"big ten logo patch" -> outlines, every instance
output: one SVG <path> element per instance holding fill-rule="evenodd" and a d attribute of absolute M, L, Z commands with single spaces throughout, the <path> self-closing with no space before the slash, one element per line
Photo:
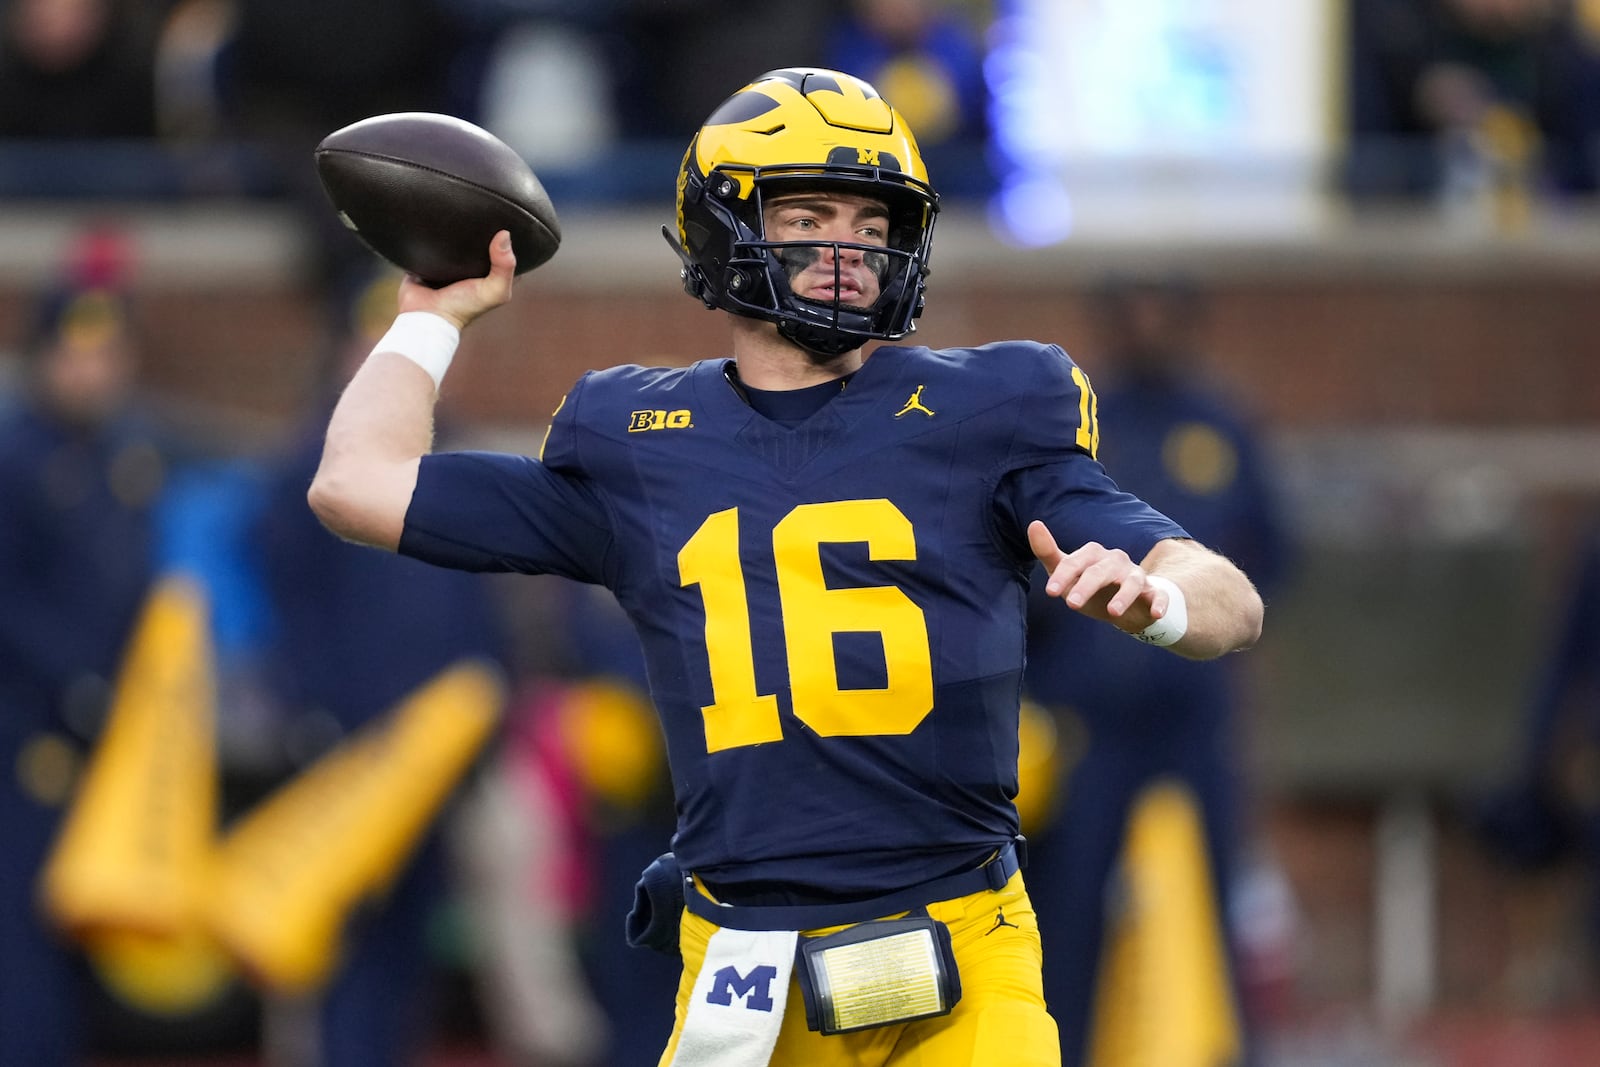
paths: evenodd
<path fill-rule="evenodd" d="M 773 1011 L 774 1003 L 771 994 L 771 986 L 777 975 L 777 969 L 771 965 L 760 965 L 753 968 L 748 975 L 743 975 L 733 966 L 722 967 L 714 975 L 711 988 L 706 997 L 707 1002 L 723 1006 L 731 1006 L 735 997 L 743 997 L 746 1009 L 767 1012 Z"/>
<path fill-rule="evenodd" d="M 636 432 L 667 429 L 680 429 L 692 427 L 692 416 L 688 409 L 670 410 L 638 410 L 631 413 L 628 432 Z"/>

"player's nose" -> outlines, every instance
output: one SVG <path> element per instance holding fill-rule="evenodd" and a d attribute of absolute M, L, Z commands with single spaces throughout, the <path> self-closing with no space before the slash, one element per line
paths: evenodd
<path fill-rule="evenodd" d="M 847 265 L 859 265 L 863 257 L 862 251 L 857 248 L 848 247 L 848 243 L 854 241 L 854 235 L 846 228 L 828 234 L 829 243 L 823 247 L 823 255 L 830 265 L 836 260 Z"/>

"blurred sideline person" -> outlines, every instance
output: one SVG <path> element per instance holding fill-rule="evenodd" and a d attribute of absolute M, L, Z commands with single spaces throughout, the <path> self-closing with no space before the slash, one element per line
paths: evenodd
<path fill-rule="evenodd" d="M 153 10 L 164 5 L 144 5 L 122 0 L 14 0 L 0 7 L 0 100 L 0 138 L 51 140 L 152 138 L 157 133 L 154 66 L 159 18 Z"/>
<path fill-rule="evenodd" d="M 1543 870 L 1576 860 L 1585 867 L 1587 887 L 1585 972 L 1591 998 L 1600 991 L 1600 894 L 1600 621 L 1594 618 L 1593 605 L 1600 594 L 1600 516 L 1596 516 L 1583 533 L 1562 599 L 1560 624 L 1554 628 L 1532 684 L 1523 719 L 1521 744 L 1512 775 L 1486 798 L 1476 813 L 1476 829 L 1496 857 L 1524 872 Z"/>
<path fill-rule="evenodd" d="M 338 128 L 377 114 L 410 111 L 461 113 L 467 109 L 454 91 L 455 68 L 463 50 L 462 29 L 451 4 L 431 0 L 232 0 L 232 23 L 220 62 L 223 132 L 258 148 L 275 186 L 316 241 L 304 266 L 308 295 L 346 291 L 370 264 L 371 255 L 331 211 L 311 160 L 316 144 Z"/>
<path fill-rule="evenodd" d="M 82 957 L 41 915 L 37 884 L 73 790 L 79 769 L 100 730 L 119 662 L 153 576 L 156 512 L 170 462 L 169 441 L 134 398 L 140 343 L 120 259 L 96 236 L 74 249 L 75 261 L 63 285 L 41 297 L 23 350 L 24 384 L 14 408 L 0 410 L 0 842 L 0 1066 L 63 1067 L 80 1063 L 87 1044 L 86 996 L 92 987 Z"/>
<path fill-rule="evenodd" d="M 921 306 L 937 201 L 910 131 L 870 85 L 839 71 L 791 68 L 769 72 L 726 99 L 694 137 L 679 174 L 676 245 L 689 295 L 726 312 L 733 353 L 674 370 L 621 366 L 584 375 L 557 412 L 540 457 L 432 451 L 432 411 L 461 327 L 510 298 L 514 268 L 508 233 L 491 241 L 491 273 L 437 290 L 403 282 L 399 316 L 336 406 L 310 502 L 341 536 L 458 569 L 550 572 L 611 588 L 638 630 L 667 746 L 679 818 L 671 852 L 647 881 L 648 940 L 683 958 L 675 1024 L 663 1064 L 1057 1064 L 1060 1042 L 1041 995 L 1038 930 L 1020 869 L 1015 792 L 1027 574 L 1043 564 L 1051 593 L 1105 625 L 1202 660 L 1250 646 L 1259 636 L 1263 607 L 1248 577 L 1145 503 L 1116 489 L 1093 456 L 1098 433 L 1088 379 L 1059 348 L 1021 341 L 953 351 L 866 343 L 905 338 Z"/>
<path fill-rule="evenodd" d="M 1249 832 L 1241 783 L 1246 759 L 1238 718 L 1244 696 L 1237 660 L 1194 662 L 1128 641 L 1080 616 L 1056 610 L 1036 580 L 1030 621 L 1026 686 L 1030 697 L 1072 719 L 1083 748 L 1063 783 L 1054 821 L 1033 840 L 1032 880 L 1046 952 L 1045 996 L 1062 1027 L 1065 1064 L 1089 1063 L 1097 1004 L 1112 994 L 1108 981 L 1112 926 L 1134 812 L 1156 786 L 1177 784 L 1199 810 L 1212 893 L 1205 905 L 1226 945 L 1235 941 L 1229 904 Z M 1204 294 L 1184 278 L 1115 278 L 1107 280 L 1092 297 L 1094 337 L 1104 360 L 1098 408 L 1107 431 L 1100 459 L 1117 484 L 1182 522 L 1190 533 L 1246 570 L 1264 595 L 1277 586 L 1286 564 L 1286 536 L 1253 425 L 1206 377 L 1201 345 Z M 1212 974 L 1228 1004 L 1238 1001 L 1237 974 Z"/>
<path fill-rule="evenodd" d="M 454 662 L 478 658 L 505 665 L 507 634 L 487 578 L 432 567 L 344 542 L 328 533 L 305 506 L 305 493 L 317 465 L 323 425 L 334 396 L 393 313 L 393 275 L 386 275 L 349 302 L 349 317 L 324 371 L 324 384 L 294 443 L 266 464 L 263 495 L 252 543 L 263 575 L 271 621 L 264 671 L 271 700 L 283 719 L 284 763 L 291 769 L 308 768 L 339 742 L 384 717 L 412 693 Z M 308 1006 L 312 1015 L 299 1040 L 268 1030 L 295 1053 L 295 1067 L 399 1067 L 420 1062 L 439 1025 L 438 996 L 442 979 L 430 937 L 453 886 L 441 819 L 434 819 L 382 896 L 350 917 L 337 970 Z"/>
<path fill-rule="evenodd" d="M 980 29 L 969 14 L 947 0 L 851 0 L 827 39 L 827 53 L 840 69 L 859 71 L 896 100 L 896 107 L 919 132 L 919 147 L 925 152 L 950 141 L 969 149 L 982 141 L 987 131 L 987 88 L 983 71 L 984 46 Z"/>
<path fill-rule="evenodd" d="M 575 911 L 583 969 L 597 1003 L 609 1021 L 606 1064 L 652 1063 L 671 1034 L 679 961 L 668 954 L 635 951 L 626 938 L 623 918 L 630 912 L 639 873 L 669 847 L 675 819 L 663 741 L 649 697 L 645 663 L 635 630 L 610 592 L 596 586 L 552 578 L 561 656 L 542 698 L 546 744 L 566 767 L 583 864 L 581 903 Z"/>
<path fill-rule="evenodd" d="M 461 892 L 471 928 L 471 962 L 489 1048 L 508 1063 L 552 1067 L 633 1062 L 626 1058 L 610 1060 L 601 1055 L 610 1042 L 634 1028 L 636 1019 L 625 1013 L 611 1020 L 597 1003 L 581 964 L 579 931 L 590 887 L 578 804 L 565 755 L 548 731 L 555 699 L 566 697 L 558 688 L 553 694 L 540 688 L 513 701 L 504 740 L 467 789 L 452 827 L 453 852 L 462 875 Z M 613 923 L 614 940 L 621 943 L 620 923 Z"/>
<path fill-rule="evenodd" d="M 989 92 L 983 67 L 986 50 L 978 14 L 948 0 L 854 0 L 844 5 L 827 37 L 823 52 L 828 66 L 857 73 L 879 87 L 918 134 L 919 148 L 930 171 L 941 175 L 941 190 L 946 197 L 974 198 L 987 196 L 993 183 L 983 146 L 988 133 Z"/>

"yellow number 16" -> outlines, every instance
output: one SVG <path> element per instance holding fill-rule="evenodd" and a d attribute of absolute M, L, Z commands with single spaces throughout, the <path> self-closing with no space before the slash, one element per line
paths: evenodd
<path fill-rule="evenodd" d="M 930 648 L 924 613 L 900 588 L 891 585 L 844 588 L 826 587 L 819 548 L 826 543 L 866 543 L 871 560 L 915 560 L 915 536 L 910 521 L 887 499 L 801 504 L 784 517 L 771 532 L 794 715 L 820 735 L 910 734 L 933 707 L 933 686 Z M 738 508 L 711 514 L 677 554 L 681 586 L 699 585 L 705 608 L 705 640 L 714 702 L 702 708 L 708 752 L 783 739 L 776 695 L 757 693 L 750 614 L 739 544 Z M 883 647 L 888 683 L 881 689 L 841 689 L 838 683 L 833 635 L 842 632 L 878 633 Z"/>

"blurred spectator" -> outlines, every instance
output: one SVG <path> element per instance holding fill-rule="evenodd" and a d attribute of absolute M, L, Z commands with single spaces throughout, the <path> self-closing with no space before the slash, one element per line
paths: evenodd
<path fill-rule="evenodd" d="M 726 97 L 728 84 L 744 84 L 754 72 L 806 64 L 809 57 L 820 57 L 832 13 L 830 3 L 802 3 L 759 5 L 740 0 L 627 0 L 625 53 L 618 86 L 619 116 L 624 136 L 649 140 L 666 138 L 676 142 L 681 129 L 696 129 Z M 666 173 L 670 175 L 682 153 L 680 145 Z"/>
<path fill-rule="evenodd" d="M 1600 519 L 1586 529 L 1550 635 L 1551 640 L 1527 703 L 1521 747 L 1513 775 L 1483 802 L 1477 814 L 1479 832 L 1495 854 L 1515 868 L 1529 871 L 1543 869 L 1581 857 L 1589 873 L 1589 977 L 1600 980 L 1600 621 L 1593 608 L 1600 595 Z"/>
<path fill-rule="evenodd" d="M 615 84 L 623 34 L 618 24 L 624 0 L 458 0 L 456 6 L 472 28 L 471 37 L 483 56 L 471 64 L 478 73 L 476 107 L 482 125 L 512 146 L 541 174 L 582 167 L 613 146 L 619 133 Z M 584 175 L 585 184 L 595 175 Z"/>
<path fill-rule="evenodd" d="M 1593 194 L 1600 179 L 1600 82 L 1594 42 L 1568 0 L 1354 0 L 1350 22 L 1349 99 L 1350 146 L 1345 175 L 1347 190 L 1360 198 L 1404 197 L 1487 202 L 1502 222 L 1516 222 L 1528 196 Z"/>
<path fill-rule="evenodd" d="M 461 112 L 452 97 L 452 75 L 463 46 L 459 26 L 442 0 L 236 0 L 232 37 L 220 67 L 225 73 L 222 95 L 231 133 L 265 150 L 279 186 L 302 212 L 314 246 L 306 292 L 348 292 L 372 265 L 371 253 L 338 221 L 321 188 L 313 162 L 313 149 L 326 135 L 350 123 L 377 114 L 402 111 Z"/>
<path fill-rule="evenodd" d="M 962 9 L 950 0 L 850 0 L 845 14 L 829 32 L 823 65 L 854 73 L 875 85 L 917 132 L 919 145 L 925 152 L 945 142 L 981 142 L 987 131 L 987 93 L 983 70 L 983 44 L 979 32 Z"/>
<path fill-rule="evenodd" d="M 140 342 L 127 289 L 122 245 L 113 238 L 94 236 L 80 246 L 66 283 L 38 301 L 31 332 L 24 342 L 25 390 L 16 409 L 0 413 L 0 707 L 0 926 L 0 1063 L 4 1067 L 65 1067 L 78 1064 L 86 1038 L 85 998 L 90 988 L 82 959 L 43 920 L 36 899 L 36 881 L 61 821 L 82 760 L 99 732 L 116 669 L 152 577 L 155 509 L 170 459 L 162 433 L 141 411 L 134 394 Z"/>
<path fill-rule="evenodd" d="M 673 1028 L 672 1006 L 681 971 L 680 959 L 627 945 L 623 921 L 633 904 L 634 888 L 643 869 L 669 848 L 676 821 L 662 735 L 649 695 L 643 655 L 636 633 L 613 596 L 605 589 L 561 580 L 560 601 L 565 628 L 568 677 L 560 710 L 559 734 L 582 799 L 581 814 L 590 845 L 594 887 L 583 915 L 582 956 L 595 996 L 610 1021 L 612 1034 L 607 1063 L 653 1063 L 667 1043 Z"/>
<path fill-rule="evenodd" d="M 323 443 L 319 429 L 338 391 L 393 316 L 396 277 L 385 277 L 352 302 L 349 324 L 328 362 L 323 390 L 293 447 L 270 467 L 255 541 L 269 596 L 273 635 L 267 658 L 268 686 L 284 716 L 288 765 L 307 765 L 347 736 L 386 714 L 435 675 L 462 658 L 483 657 L 505 664 L 507 636 L 496 599 L 483 576 L 449 571 L 346 543 L 327 532 L 313 516 L 304 498 Z M 393 1067 L 420 1062 L 436 1021 L 431 1000 L 439 978 L 430 946 L 431 923 L 449 897 L 449 864 L 436 820 L 380 901 L 356 916 L 346 933 L 342 963 L 317 1005 L 312 1050 L 303 1062 L 316 1067 Z"/>
<path fill-rule="evenodd" d="M 154 75 L 155 44 L 162 4 L 137 3 L 132 0 L 11 0 L 0 8 L 0 126 L 0 137 L 52 139 L 91 138 L 147 138 L 156 134 Z"/>
<path fill-rule="evenodd" d="M 235 30 L 235 5 L 233 0 L 175 0 L 162 24 L 156 47 L 155 74 L 156 123 L 158 135 L 175 143 L 203 141 L 219 137 L 223 131 L 222 92 L 222 64 Z"/>
<path fill-rule="evenodd" d="M 1198 805 L 1215 896 L 1204 909 L 1214 916 L 1225 947 L 1236 943 L 1230 906 L 1249 834 L 1240 779 L 1246 770 L 1240 736 L 1241 660 L 1192 661 L 1164 654 L 1036 596 L 1030 616 L 1026 690 L 1033 700 L 1067 718 L 1063 736 L 1078 739 L 1075 764 L 1070 758 L 1053 820 L 1030 841 L 1030 868 L 1045 951 L 1044 985 L 1047 1002 L 1061 1029 L 1064 1065 L 1086 1063 L 1097 998 L 1104 995 L 1105 953 L 1130 814 L 1154 785 L 1179 782 Z M 1115 481 L 1181 523 L 1193 536 L 1239 563 L 1268 597 L 1284 571 L 1285 538 L 1254 430 L 1232 402 L 1207 381 L 1200 340 L 1205 308 L 1203 295 L 1186 281 L 1171 279 L 1112 279 L 1094 297 L 1096 337 L 1105 370 L 1097 375 L 1099 423 L 1105 434 L 1098 455 Z M 1239 1002 L 1238 974 L 1217 975 L 1224 1002 Z"/>
<path fill-rule="evenodd" d="M 542 912 L 517 921 L 524 931 L 559 920 L 571 930 L 580 971 L 562 987 L 550 985 L 566 971 L 565 961 L 557 960 L 542 981 L 521 981 L 520 1004 L 507 997 L 503 1008 L 518 1011 L 518 1017 L 495 1024 L 503 1032 L 556 1036 L 549 1005 L 572 1006 L 565 1024 L 588 1027 L 588 1051 L 605 1065 L 655 1063 L 670 1036 L 681 965 L 678 957 L 629 947 L 624 927 L 641 871 L 669 847 L 676 820 L 658 721 L 646 689 L 644 658 L 636 632 L 609 591 L 546 575 L 538 580 L 529 607 L 538 611 L 518 625 L 541 634 L 536 656 L 523 663 L 527 685 L 513 712 L 504 751 L 487 777 L 495 790 L 517 796 L 516 824 L 503 835 L 500 879 L 516 879 L 526 908 L 530 900 Z M 491 951 L 487 964 L 510 976 L 541 956 L 550 965 L 548 947 L 521 941 Z M 523 857 L 532 842 L 540 853 L 534 871 Z M 555 849 L 537 843 L 554 838 Z"/>
<path fill-rule="evenodd" d="M 634 1060 L 602 1060 L 599 1055 L 611 1040 L 639 1028 L 631 1018 L 609 1019 L 594 999 L 581 965 L 577 933 L 579 916 L 588 910 L 590 885 L 585 864 L 580 809 L 567 764 L 550 729 L 562 690 L 540 688 L 513 704 L 504 745 L 492 755 L 466 793 L 451 834 L 462 877 L 462 900 L 473 930 L 472 963 L 488 1048 L 508 1064 L 562 1067 Z"/>

